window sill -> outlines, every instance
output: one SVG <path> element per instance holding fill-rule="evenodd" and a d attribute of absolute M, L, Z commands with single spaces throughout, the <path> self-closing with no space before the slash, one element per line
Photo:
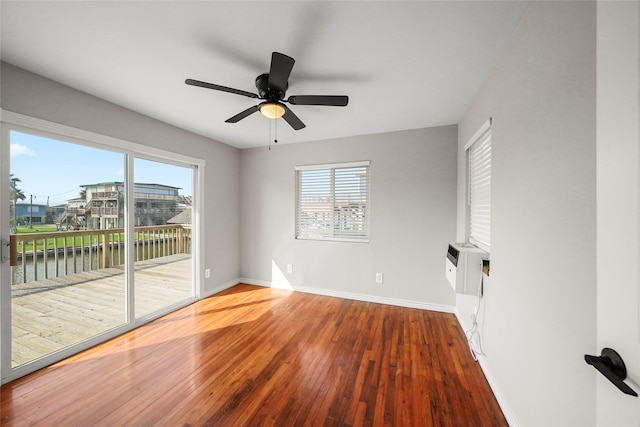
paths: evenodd
<path fill-rule="evenodd" d="M 323 237 L 302 237 L 298 236 L 297 235 L 296 240 L 302 240 L 325 241 L 342 242 L 353 243 L 368 243 L 371 241 L 368 239 L 349 239 L 345 238 Z"/>

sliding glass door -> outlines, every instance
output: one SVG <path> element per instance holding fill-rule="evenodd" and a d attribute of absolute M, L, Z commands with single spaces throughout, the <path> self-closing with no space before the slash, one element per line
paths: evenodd
<path fill-rule="evenodd" d="M 89 347 L 190 302 L 195 299 L 195 276 L 193 272 L 194 200 L 192 189 L 198 169 L 196 165 L 149 156 L 145 157 L 129 149 L 108 146 L 43 132 L 3 125 L 1 215 L 3 246 L 0 283 L 1 351 L 3 382 L 47 365 Z M 10 153 L 8 161 L 3 153 Z"/>
<path fill-rule="evenodd" d="M 135 315 L 137 319 L 160 310 L 165 310 L 175 304 L 193 297 L 192 262 L 191 254 L 192 226 L 192 169 L 162 162 L 136 158 L 134 164 L 135 188 L 135 209 L 134 213 L 135 233 Z"/>
<path fill-rule="evenodd" d="M 123 179 L 124 154 L 15 131 L 10 131 L 10 202 L 8 206 L 12 256 L 10 282 L 2 285 L 9 287 L 11 332 L 10 355 L 12 368 L 31 362 L 125 324 L 127 320 L 126 284 L 122 263 L 113 262 L 114 243 L 120 214 L 125 201 L 117 190 L 111 192 L 114 183 Z M 96 215 L 103 215 L 110 220 L 93 227 Z M 109 207 L 107 200 L 117 201 L 115 207 Z M 99 192 L 87 189 L 100 188 Z"/>

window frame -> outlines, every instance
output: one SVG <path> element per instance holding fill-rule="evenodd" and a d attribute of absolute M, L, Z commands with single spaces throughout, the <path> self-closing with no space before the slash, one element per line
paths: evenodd
<path fill-rule="evenodd" d="M 466 159 L 467 184 L 466 195 L 466 241 L 488 252 L 490 251 L 491 241 L 491 161 L 492 139 L 492 119 L 490 118 L 482 125 L 464 146 Z M 483 161 L 476 159 L 474 155 L 476 150 L 480 151 L 484 149 L 487 160 Z M 487 175 L 486 183 L 473 181 L 479 175 Z M 474 199 L 479 201 L 483 208 L 478 209 L 474 204 Z M 481 170 L 473 170 L 474 167 L 481 167 Z M 479 186 L 483 189 L 478 191 Z"/>
<path fill-rule="evenodd" d="M 295 166 L 295 197 L 294 236 L 296 240 L 338 241 L 343 242 L 370 243 L 370 184 L 371 180 L 370 169 L 371 162 L 367 160 L 351 162 Z M 323 171 L 325 170 L 331 175 L 328 181 L 329 191 L 324 196 L 330 199 L 331 207 L 327 211 L 331 217 L 329 221 L 330 227 L 323 232 L 319 231 L 313 232 L 303 224 L 308 225 L 307 220 L 303 221 L 302 216 L 301 186 L 303 185 L 301 179 L 305 171 Z M 354 183 L 348 179 L 340 180 L 336 183 L 336 171 L 354 168 L 364 168 L 365 174 L 365 189 L 359 188 L 360 194 L 365 202 L 359 204 L 362 211 L 355 215 L 361 215 L 360 230 L 349 237 L 350 232 L 344 228 L 339 223 L 346 218 L 334 215 L 341 206 L 336 197 L 336 190 L 348 188 Z M 317 211 L 307 210 L 308 213 L 317 213 Z"/>

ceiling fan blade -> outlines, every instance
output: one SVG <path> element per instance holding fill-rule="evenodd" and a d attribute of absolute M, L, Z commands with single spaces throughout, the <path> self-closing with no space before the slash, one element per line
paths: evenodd
<path fill-rule="evenodd" d="M 219 85 L 191 79 L 186 79 L 185 82 L 188 85 L 196 86 L 216 90 L 231 93 L 239 95 L 246 96 L 252 98 L 258 98 L 258 95 L 253 93 L 241 90 Z"/>
<path fill-rule="evenodd" d="M 287 100 L 290 104 L 295 105 L 312 105 L 335 106 L 346 106 L 349 100 L 348 96 L 322 95 L 302 95 L 300 96 L 290 96 Z"/>
<path fill-rule="evenodd" d="M 288 80 L 295 62 L 293 58 L 278 52 L 273 52 L 272 57 L 269 75 L 268 86 L 270 89 L 274 89 L 283 93 L 286 92 Z"/>
<path fill-rule="evenodd" d="M 294 130 L 299 130 L 307 126 L 289 109 L 289 108 L 282 104 L 283 108 L 284 106 L 285 111 L 284 115 L 282 117 Z"/>
<path fill-rule="evenodd" d="M 236 123 L 242 119 L 258 111 L 259 107 L 258 105 L 249 108 L 226 120 L 225 122 L 230 123 Z"/>

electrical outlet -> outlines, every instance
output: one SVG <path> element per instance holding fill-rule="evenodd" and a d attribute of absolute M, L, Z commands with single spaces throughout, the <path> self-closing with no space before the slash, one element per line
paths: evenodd
<path fill-rule="evenodd" d="M 381 284 L 383 283 L 383 273 L 376 273 L 375 278 L 376 283 Z"/>
<path fill-rule="evenodd" d="M 205 272 L 205 278 L 210 278 L 211 273 L 209 268 L 206 268 L 204 274 Z"/>
<path fill-rule="evenodd" d="M 292 273 L 292 264 L 287 264 L 287 273 L 290 274 Z"/>

